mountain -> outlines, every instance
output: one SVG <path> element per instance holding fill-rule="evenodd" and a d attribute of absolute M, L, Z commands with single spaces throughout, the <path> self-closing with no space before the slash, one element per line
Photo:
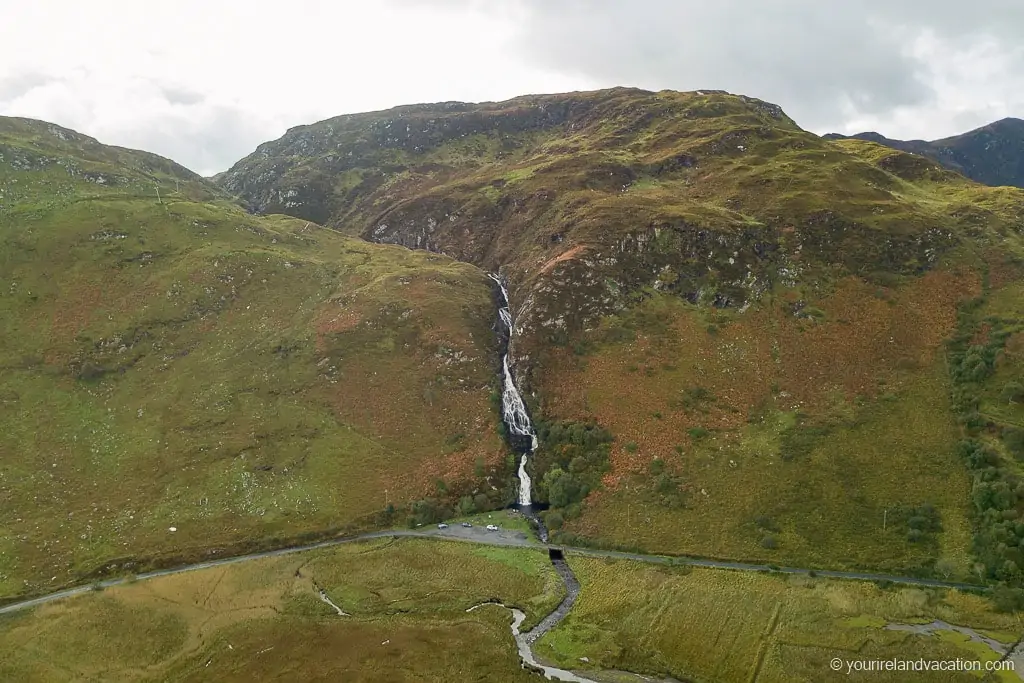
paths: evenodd
<path fill-rule="evenodd" d="M 1007 186 L 1024 187 L 1024 119 L 1006 118 L 964 134 L 929 142 L 921 140 L 905 141 L 890 139 L 874 132 L 861 133 L 853 136 L 830 134 L 823 137 L 830 140 L 853 139 L 867 140 L 907 152 L 928 157 L 953 170 L 981 183 L 994 186 Z"/>
<path fill-rule="evenodd" d="M 216 179 L 221 188 L 257 213 L 286 213 L 362 239 L 444 254 L 506 277 L 513 315 L 512 366 L 539 429 L 540 447 L 529 463 L 536 499 L 552 505 L 544 516 L 561 541 L 825 567 L 858 567 L 970 577 L 976 559 L 992 578 L 1018 582 L 1024 526 L 1013 526 L 1023 500 L 1015 432 L 1024 419 L 1012 388 L 1023 376 L 1017 357 L 1024 191 L 976 184 L 928 158 L 858 139 L 826 140 L 803 130 L 776 105 L 719 91 L 657 92 L 618 88 L 602 91 L 520 97 L 505 102 L 425 104 L 339 117 L 289 130 L 281 139 L 263 144 Z"/>
<path fill-rule="evenodd" d="M 435 254 L 367 243 L 292 217 L 248 215 L 218 188 L 173 162 L 148 153 L 111 147 L 50 123 L 0 117 L 0 599 L 47 590 L 102 574 L 228 554 L 343 530 L 404 521 L 409 506 L 420 499 L 477 494 L 482 507 L 499 506 L 512 497 L 511 479 L 490 398 L 497 368 L 491 283 L 478 268 Z"/>
<path fill-rule="evenodd" d="M 826 140 L 805 131 L 774 104 L 720 91 L 658 92 L 621 88 L 478 104 L 440 103 L 344 116 L 293 129 L 210 180 L 157 156 L 113 147 L 44 122 L 0 118 L 0 513 L 0 597 L 31 593 L 95 575 L 236 552 L 354 529 L 431 522 L 460 511 L 497 509 L 514 499 L 516 459 L 501 436 L 495 270 L 507 285 L 514 322 L 509 357 L 541 442 L 526 467 L 556 541 L 814 567 L 857 568 L 1022 584 L 1024 492 L 1024 365 L 1019 334 L 1024 330 L 1024 190 L 979 185 L 927 158 L 860 139 Z"/>

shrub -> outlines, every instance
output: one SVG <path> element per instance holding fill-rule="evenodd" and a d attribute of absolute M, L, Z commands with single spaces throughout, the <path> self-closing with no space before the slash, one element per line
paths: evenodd
<path fill-rule="evenodd" d="M 956 571 L 956 564 L 951 560 L 947 558 L 942 558 L 935 563 L 935 572 L 945 579 L 949 579 Z"/>
<path fill-rule="evenodd" d="M 815 319 L 823 319 L 825 316 L 825 312 L 818 308 L 809 306 L 802 309 L 801 314 L 804 317 Z"/>
<path fill-rule="evenodd" d="M 1024 459 L 1024 430 L 1017 428 L 1009 427 L 1002 430 L 1002 439 L 1008 450 L 1015 458 Z"/>
<path fill-rule="evenodd" d="M 799 423 L 793 426 L 786 428 L 781 437 L 780 444 L 780 453 L 783 460 L 790 460 L 809 455 L 823 438 L 831 432 L 831 427 L 826 425 L 808 425 Z"/>
<path fill-rule="evenodd" d="M 997 611 L 1004 612 L 1015 612 L 1024 609 L 1024 589 L 1008 587 L 1009 586 L 998 586 L 993 591 L 992 595 Z"/>
<path fill-rule="evenodd" d="M 666 495 L 670 495 L 674 493 L 678 490 L 678 485 L 671 475 L 663 472 L 657 476 L 656 480 L 655 489 L 659 494 Z"/>
<path fill-rule="evenodd" d="M 687 432 L 691 438 L 696 441 L 702 439 L 706 437 L 710 434 L 709 430 L 702 427 L 696 426 L 698 427 L 692 427 L 687 430 Z"/>
<path fill-rule="evenodd" d="M 776 549 L 778 545 L 777 541 L 774 536 L 770 535 L 766 535 L 761 538 L 760 544 L 763 548 L 771 550 Z"/>
<path fill-rule="evenodd" d="M 549 530 L 555 531 L 560 530 L 564 523 L 564 519 L 562 514 L 556 510 L 553 510 L 546 512 L 544 519 Z"/>
<path fill-rule="evenodd" d="M 1003 401 L 1010 403 L 1018 403 L 1024 401 L 1024 385 L 1017 381 L 1011 381 L 1004 385 L 1000 396 Z"/>

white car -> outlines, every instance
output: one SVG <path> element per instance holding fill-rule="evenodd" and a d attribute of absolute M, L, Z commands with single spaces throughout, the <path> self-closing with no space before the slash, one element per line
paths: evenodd
<path fill-rule="evenodd" d="M 448 528 L 448 524 L 444 523 L 439 523 L 438 525 L 438 529 L 446 529 Z"/>
<path fill-rule="evenodd" d="M 494 524 L 490 524 L 486 526 L 486 529 L 490 531 L 496 531 L 500 528 Z"/>

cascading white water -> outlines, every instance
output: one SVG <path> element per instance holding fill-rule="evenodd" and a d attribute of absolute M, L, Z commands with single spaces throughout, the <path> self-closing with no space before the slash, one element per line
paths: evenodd
<path fill-rule="evenodd" d="M 531 506 L 532 502 L 531 491 L 532 484 L 531 479 L 525 469 L 528 455 L 524 454 L 521 459 L 518 474 L 520 481 L 520 485 L 518 495 L 518 503 L 523 506 Z"/>
<path fill-rule="evenodd" d="M 509 365 L 507 352 L 503 358 L 503 387 L 502 398 L 503 418 L 510 432 L 514 435 L 522 437 L 530 437 L 531 443 L 529 453 L 522 455 L 518 471 L 519 482 L 518 503 L 522 506 L 532 505 L 531 488 L 532 482 L 525 468 L 529 454 L 537 448 L 538 440 L 521 396 L 513 380 Z M 503 305 L 499 307 L 499 317 L 507 329 L 510 341 L 513 331 L 512 318 L 509 306 L 508 292 L 500 278 L 492 273 L 490 276 L 500 287 Z"/>
<path fill-rule="evenodd" d="M 510 431 L 515 435 L 535 437 L 532 426 L 521 397 L 512 379 L 508 361 L 507 353 L 503 358 L 503 373 L 504 379 L 502 400 L 504 417 Z"/>

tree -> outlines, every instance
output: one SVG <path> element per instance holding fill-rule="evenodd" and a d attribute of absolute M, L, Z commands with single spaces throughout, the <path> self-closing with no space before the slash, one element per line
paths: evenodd
<path fill-rule="evenodd" d="M 554 507 L 564 507 L 582 498 L 585 493 L 584 485 L 576 475 L 566 472 L 560 468 L 556 467 L 547 472 L 542 480 L 548 492 L 549 503 Z"/>
<path fill-rule="evenodd" d="M 956 563 L 946 557 L 936 561 L 935 568 L 936 573 L 948 580 L 956 571 Z"/>

